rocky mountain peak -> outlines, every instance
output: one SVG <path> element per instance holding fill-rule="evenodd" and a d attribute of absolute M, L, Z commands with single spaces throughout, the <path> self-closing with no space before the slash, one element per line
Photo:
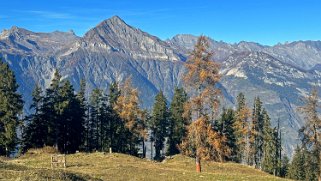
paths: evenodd
<path fill-rule="evenodd" d="M 108 22 L 115 24 L 116 23 L 120 25 L 127 25 L 124 20 L 119 17 L 119 16 L 116 15 L 106 20 Z"/>
<path fill-rule="evenodd" d="M 3 30 L 0 35 L 0 39 L 10 38 L 13 39 L 18 38 L 22 38 L 26 36 L 27 35 L 33 34 L 32 33 L 32 32 L 22 28 L 20 28 L 16 26 L 12 26 L 9 30 Z"/>
<path fill-rule="evenodd" d="M 180 60 L 179 56 L 175 54 L 174 50 L 165 42 L 156 37 L 149 34 L 131 26 L 125 23 L 121 18 L 117 16 L 113 16 L 112 18 L 105 20 L 97 25 L 96 27 L 87 32 L 83 38 L 83 41 L 87 44 L 87 48 L 93 51 L 97 51 L 97 49 L 103 49 L 108 53 L 117 52 L 128 55 L 130 57 L 135 59 L 152 60 L 159 59 L 157 60 L 175 61 Z"/>

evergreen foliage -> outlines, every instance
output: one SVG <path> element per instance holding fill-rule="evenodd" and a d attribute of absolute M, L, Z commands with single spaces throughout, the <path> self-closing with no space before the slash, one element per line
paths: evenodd
<path fill-rule="evenodd" d="M 15 149 L 18 141 L 16 132 L 19 122 L 18 115 L 22 113 L 23 102 L 21 95 L 17 93 L 18 85 L 16 81 L 14 73 L 10 70 L 9 66 L 0 59 L 0 155 L 9 156 Z"/>
<path fill-rule="evenodd" d="M 264 123 L 262 111 L 262 103 L 259 97 L 254 98 L 254 104 L 252 114 L 252 122 L 250 136 L 250 165 L 254 165 L 257 168 L 261 168 L 261 164 L 263 156 L 263 146 L 264 142 L 263 131 Z"/>
<path fill-rule="evenodd" d="M 184 112 L 184 105 L 187 101 L 187 95 L 183 88 L 178 88 L 176 87 L 174 91 L 174 95 L 170 105 L 170 110 L 169 108 L 170 114 L 169 124 L 168 131 L 168 138 L 167 142 L 168 144 L 167 155 L 171 155 L 178 154 L 179 152 L 178 146 L 186 135 L 187 131 L 187 126 L 189 125 L 189 121 L 183 116 Z"/>
<path fill-rule="evenodd" d="M 165 96 L 164 96 L 162 91 L 160 91 L 156 96 L 154 106 L 152 112 L 152 116 L 150 126 L 151 131 L 151 135 L 154 141 L 155 152 L 155 156 L 154 159 L 159 161 L 162 157 L 161 152 L 162 149 L 163 151 L 165 139 L 168 135 L 169 117 L 169 112 L 167 106 L 167 102 Z"/>
<path fill-rule="evenodd" d="M 297 146 L 297 147 L 294 154 L 291 164 L 289 168 L 288 175 L 289 178 L 297 180 L 305 180 L 306 177 L 305 172 L 305 156 L 303 152 L 300 147 Z"/>
<path fill-rule="evenodd" d="M 216 127 L 215 130 L 224 137 L 226 138 L 226 145 L 230 151 L 231 152 L 229 156 L 224 159 L 224 160 L 231 161 L 237 161 L 237 152 L 238 152 L 236 140 L 235 129 L 234 125 L 235 123 L 235 113 L 233 109 L 227 109 L 223 108 L 223 111 L 219 120 L 215 122 Z"/>

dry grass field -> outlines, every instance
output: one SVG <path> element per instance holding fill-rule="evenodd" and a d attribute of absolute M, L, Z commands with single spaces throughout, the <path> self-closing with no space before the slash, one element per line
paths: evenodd
<path fill-rule="evenodd" d="M 195 172 L 194 159 L 180 155 L 177 155 L 160 163 L 142 159 L 123 154 L 85 153 L 80 153 L 67 155 L 67 169 L 57 168 L 51 169 L 50 159 L 51 155 L 50 151 L 34 150 L 16 159 L 10 159 L 0 158 L 0 180 L 127 180 L 146 180 L 150 181 L 155 180 L 189 180 L 193 181 L 200 180 L 219 180 L 223 181 L 230 180 L 236 181 L 249 180 L 267 181 L 272 180 L 278 181 L 285 180 L 254 169 L 250 167 L 234 163 L 202 162 L 203 172 L 199 174 Z"/>

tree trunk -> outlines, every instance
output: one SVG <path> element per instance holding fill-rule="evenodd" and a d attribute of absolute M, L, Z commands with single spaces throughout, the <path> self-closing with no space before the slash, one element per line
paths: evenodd
<path fill-rule="evenodd" d="M 195 158 L 196 164 L 196 172 L 200 173 L 201 171 L 201 162 L 199 156 L 196 156 L 196 160 Z"/>
<path fill-rule="evenodd" d="M 143 138 L 142 144 L 143 142 L 142 147 L 143 151 L 142 149 L 143 153 L 142 157 L 145 158 L 146 151 L 145 148 L 145 142 Z"/>
<path fill-rule="evenodd" d="M 151 151 L 150 156 L 151 154 L 151 160 L 153 160 L 153 141 L 151 141 L 150 148 L 151 146 Z"/>

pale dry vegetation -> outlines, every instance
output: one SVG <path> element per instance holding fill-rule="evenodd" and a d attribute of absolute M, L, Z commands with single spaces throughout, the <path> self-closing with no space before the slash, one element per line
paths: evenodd
<path fill-rule="evenodd" d="M 67 155 L 67 168 L 51 169 L 50 162 L 50 157 L 53 151 L 34 150 L 16 159 L 1 159 L 0 164 L 0 180 L 261 180 L 285 180 L 270 175 L 261 171 L 249 167 L 234 163 L 203 162 L 203 173 L 195 173 L 195 159 L 180 155 L 173 156 L 171 159 L 167 159 L 162 162 L 155 162 L 123 154 L 85 153 L 80 153 Z"/>

